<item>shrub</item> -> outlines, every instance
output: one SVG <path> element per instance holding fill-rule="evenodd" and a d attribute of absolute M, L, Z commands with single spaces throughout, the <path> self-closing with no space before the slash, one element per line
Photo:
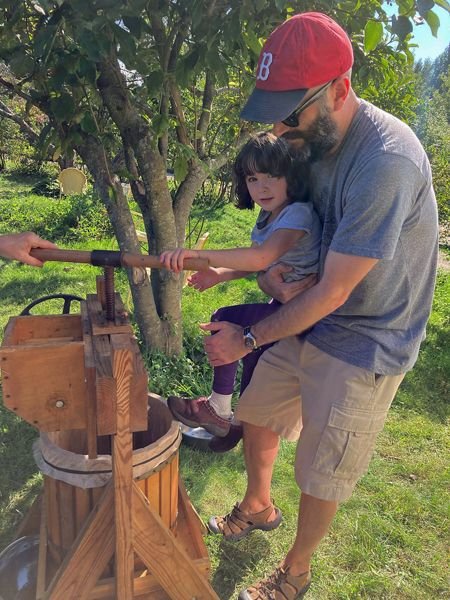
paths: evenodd
<path fill-rule="evenodd" d="M 2 232 L 9 232 L 23 230 L 30 230 L 47 239 L 67 242 L 111 237 L 112 233 L 111 227 L 104 207 L 97 198 L 91 195 L 85 194 L 52 199 L 35 195 L 29 195 L 25 200 L 19 197 L 13 198 L 6 201 L 0 200 L 0 210 L 2 217 L 0 228 Z"/>

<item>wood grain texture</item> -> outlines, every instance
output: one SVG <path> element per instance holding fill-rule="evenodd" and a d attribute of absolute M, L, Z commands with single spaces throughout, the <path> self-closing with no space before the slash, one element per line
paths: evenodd
<path fill-rule="evenodd" d="M 170 598 L 174 600 L 190 600 L 194 597 L 198 600 L 220 600 L 203 574 L 178 541 L 164 524 L 159 516 L 152 508 L 137 486 L 133 483 L 132 508 L 134 539 L 135 550 Z"/>
<path fill-rule="evenodd" d="M 132 434 L 130 428 L 130 397 L 134 366 L 134 353 L 130 343 L 130 337 L 125 334 L 110 335 L 113 364 L 113 375 L 116 382 L 116 416 L 117 430 L 113 438 L 113 451 L 112 455 L 113 471 L 115 517 L 115 558 L 116 596 L 122 600 L 133 600 L 133 585 L 134 563 L 131 506 L 133 478 L 132 461 Z"/>
<path fill-rule="evenodd" d="M 112 483 L 106 486 L 100 501 L 91 513 L 84 526 L 54 577 L 44 597 L 47 600 L 86 600 L 104 570 L 114 551 L 114 516 L 111 507 L 114 501 L 114 495 Z"/>

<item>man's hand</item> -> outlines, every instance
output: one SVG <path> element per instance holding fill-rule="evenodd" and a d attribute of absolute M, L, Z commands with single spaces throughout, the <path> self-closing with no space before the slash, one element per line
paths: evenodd
<path fill-rule="evenodd" d="M 258 275 L 258 284 L 260 289 L 283 304 L 287 303 L 294 297 L 312 287 L 317 283 L 317 275 L 312 274 L 299 281 L 285 282 L 283 278 L 283 273 L 288 273 L 292 271 L 292 267 L 278 262 L 265 272 Z"/>
<path fill-rule="evenodd" d="M 220 274 L 217 269 L 213 267 L 209 267 L 207 270 L 195 272 L 190 276 L 188 277 L 187 282 L 189 286 L 194 288 L 201 292 L 202 292 L 216 285 L 222 281 Z"/>
<path fill-rule="evenodd" d="M 199 324 L 203 331 L 215 332 L 215 334 L 204 338 L 204 346 L 209 361 L 212 366 L 219 366 L 231 363 L 241 358 L 250 352 L 244 343 L 243 330 L 239 325 L 224 321 Z"/>
<path fill-rule="evenodd" d="M 55 249 L 56 245 L 48 241 L 41 238 L 33 232 L 24 232 L 22 233 L 0 236 L 0 254 L 6 258 L 18 260 L 31 266 L 42 267 L 43 262 L 29 255 L 32 248 L 40 248 Z"/>

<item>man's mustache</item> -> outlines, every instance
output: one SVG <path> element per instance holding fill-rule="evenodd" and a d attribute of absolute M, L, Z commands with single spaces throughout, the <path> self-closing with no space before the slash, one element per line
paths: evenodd
<path fill-rule="evenodd" d="M 282 134 L 281 137 L 287 141 L 291 140 L 295 141 L 296 140 L 307 140 L 307 136 L 303 133 L 295 130 L 293 131 L 289 131 Z"/>

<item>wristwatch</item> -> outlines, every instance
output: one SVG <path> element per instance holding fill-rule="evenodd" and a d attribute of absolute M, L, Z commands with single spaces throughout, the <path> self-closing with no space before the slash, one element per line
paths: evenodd
<path fill-rule="evenodd" d="M 243 331 L 244 343 L 246 347 L 252 351 L 255 351 L 259 349 L 257 343 L 255 336 L 252 334 L 251 330 L 251 326 L 246 326 Z"/>

